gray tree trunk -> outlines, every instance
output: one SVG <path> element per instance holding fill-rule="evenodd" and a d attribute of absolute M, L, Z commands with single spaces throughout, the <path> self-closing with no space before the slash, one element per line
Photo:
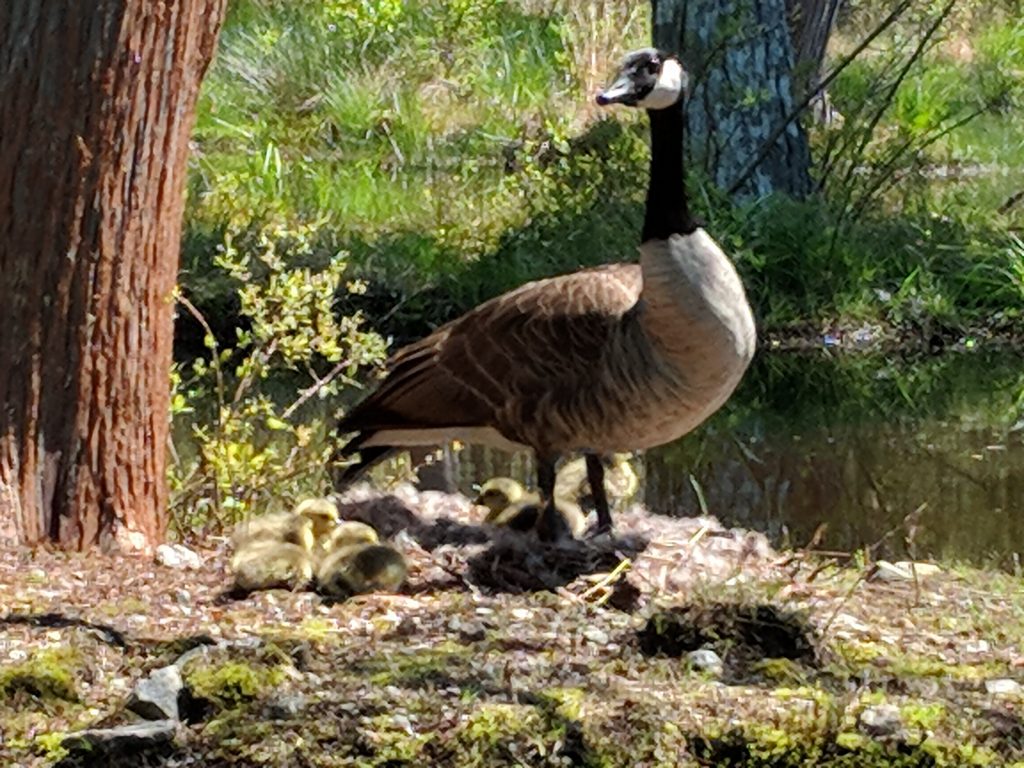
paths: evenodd
<path fill-rule="evenodd" d="M 795 104 L 795 59 L 785 0 L 654 0 L 654 42 L 659 48 L 679 52 L 690 77 L 690 89 L 686 110 L 688 159 L 693 166 L 702 169 L 720 189 L 727 190 L 742 200 L 782 191 L 799 198 L 810 192 L 810 154 L 806 135 L 798 120 L 791 120 L 770 145 L 766 144 L 781 124 L 791 117 Z"/>
<path fill-rule="evenodd" d="M 824 60 L 828 42 L 834 27 L 841 0 L 786 0 L 793 45 L 795 64 L 795 96 L 799 99 L 817 90 L 822 80 Z M 819 122 L 829 122 L 831 116 L 826 95 L 822 92 L 812 100 L 812 113 Z"/>

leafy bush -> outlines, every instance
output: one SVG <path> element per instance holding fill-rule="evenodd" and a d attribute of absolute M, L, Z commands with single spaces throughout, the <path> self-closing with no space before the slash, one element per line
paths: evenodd
<path fill-rule="evenodd" d="M 313 247 L 319 233 L 316 225 L 291 225 L 273 219 L 258 227 L 229 227 L 214 262 L 237 287 L 241 317 L 249 327 L 239 328 L 233 346 L 220 345 L 200 311 L 182 294 L 180 303 L 207 330 L 204 342 L 208 353 L 175 368 L 173 410 L 176 421 L 174 453 L 170 471 L 173 518 L 179 534 L 213 522 L 224 526 L 253 510 L 279 507 L 325 486 L 325 469 L 336 446 L 324 422 L 325 408 L 314 406 L 353 384 L 356 374 L 383 361 L 386 346 L 378 334 L 365 330 L 359 313 L 337 318 L 332 310 L 338 285 L 349 295 L 366 290 L 363 282 L 343 280 L 347 265 L 346 254 L 338 252 L 319 264 Z"/>

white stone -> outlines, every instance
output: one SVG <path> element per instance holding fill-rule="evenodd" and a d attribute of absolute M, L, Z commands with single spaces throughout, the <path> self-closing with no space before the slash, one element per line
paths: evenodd
<path fill-rule="evenodd" d="M 161 565 L 180 570 L 184 569 L 197 570 L 201 569 L 203 562 L 202 557 L 194 551 L 180 544 L 161 544 L 156 549 L 156 562 Z"/>
<path fill-rule="evenodd" d="M 924 579 L 942 572 L 941 568 L 931 563 L 903 561 L 891 563 L 882 559 L 876 563 L 872 575 L 872 579 L 891 582 L 911 582 Z"/>
<path fill-rule="evenodd" d="M 1020 683 L 1014 680 L 1007 678 L 985 680 L 985 686 L 986 692 L 993 695 L 1012 695 L 1021 693 L 1022 687 Z"/>
<path fill-rule="evenodd" d="M 599 645 L 606 645 L 609 641 L 609 635 L 604 631 L 596 627 L 586 627 L 581 634 L 588 640 Z"/>
<path fill-rule="evenodd" d="M 860 713 L 858 720 L 861 729 L 873 736 L 889 736 L 897 733 L 903 728 L 899 710 L 895 705 L 877 705 L 868 707 Z"/>
<path fill-rule="evenodd" d="M 694 669 L 709 672 L 716 675 L 721 674 L 724 668 L 723 662 L 721 658 L 714 650 L 703 648 L 689 652 L 687 655 L 689 662 Z"/>

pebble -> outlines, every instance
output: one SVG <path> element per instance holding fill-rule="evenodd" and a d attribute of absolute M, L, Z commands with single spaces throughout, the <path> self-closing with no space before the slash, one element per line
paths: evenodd
<path fill-rule="evenodd" d="M 985 689 L 987 693 L 994 695 L 1011 695 L 1021 693 L 1022 687 L 1020 683 L 1012 679 L 1006 678 L 985 680 Z"/>
<path fill-rule="evenodd" d="M 690 652 L 687 655 L 689 662 L 694 669 L 705 671 L 718 675 L 722 673 L 724 669 L 724 665 L 720 656 L 714 650 L 701 648 Z"/>
<path fill-rule="evenodd" d="M 990 644 L 985 639 L 980 639 L 976 641 L 970 641 L 964 644 L 962 648 L 963 652 L 970 654 L 984 654 L 989 652 L 991 648 Z"/>
<path fill-rule="evenodd" d="M 596 627 L 585 627 L 582 632 L 583 637 L 592 642 L 599 645 L 607 645 L 610 639 L 608 633 Z"/>
<path fill-rule="evenodd" d="M 896 706 L 884 704 L 867 707 L 859 714 L 858 723 L 862 730 L 873 736 L 889 736 L 899 733 L 902 728 L 902 723 L 899 710 Z"/>
<path fill-rule="evenodd" d="M 137 684 L 127 704 L 128 708 L 145 719 L 153 721 L 164 720 L 176 721 L 179 717 L 178 698 L 183 686 L 183 681 L 179 666 L 171 665 L 156 670 Z"/>
<path fill-rule="evenodd" d="M 911 582 L 933 576 L 941 572 L 941 568 L 931 563 L 902 561 L 891 563 L 885 560 L 881 560 L 876 563 L 871 579 L 892 582 Z"/>
<path fill-rule="evenodd" d="M 161 544 L 156 549 L 156 562 L 166 567 L 181 570 L 198 570 L 202 568 L 203 562 L 202 557 L 196 552 L 180 544 Z"/>
<path fill-rule="evenodd" d="M 301 694 L 286 694 L 272 698 L 268 701 L 265 707 L 265 714 L 269 719 L 280 720 L 285 720 L 295 718 L 307 705 L 307 700 L 305 696 Z"/>

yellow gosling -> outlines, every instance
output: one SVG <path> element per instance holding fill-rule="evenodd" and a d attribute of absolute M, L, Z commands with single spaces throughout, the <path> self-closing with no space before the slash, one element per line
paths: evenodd
<path fill-rule="evenodd" d="M 407 576 L 407 565 L 402 555 L 391 546 L 380 544 L 359 544 L 340 548 L 329 553 L 321 562 L 317 570 L 317 586 L 322 595 L 342 600 L 354 595 L 377 591 L 396 591 L 401 585 Z"/>
<path fill-rule="evenodd" d="M 336 504 L 329 498 L 322 497 L 318 498 L 305 499 L 296 506 L 293 514 L 310 520 L 313 527 L 313 534 L 316 541 L 320 541 L 331 532 L 338 523 L 339 518 Z"/>
<path fill-rule="evenodd" d="M 313 562 L 308 550 L 299 545 L 272 540 L 255 540 L 249 539 L 233 555 L 230 563 L 234 576 L 234 586 L 238 590 L 247 592 L 278 588 L 297 590 L 309 584 L 313 576 Z"/>
<path fill-rule="evenodd" d="M 375 544 L 379 542 L 378 534 L 372 526 L 357 521 L 342 521 L 322 539 L 318 540 L 317 551 L 321 558 L 332 552 L 343 548 L 368 544 Z"/>
<path fill-rule="evenodd" d="M 555 506 L 558 516 L 552 525 L 544 524 L 540 496 L 535 492 L 525 490 L 521 484 L 511 478 L 497 477 L 484 483 L 474 503 L 486 506 L 489 510 L 484 522 L 521 531 L 536 530 L 541 539 L 556 540 L 578 536 L 585 529 L 585 517 L 579 505 L 570 497 L 560 495 L 556 489 Z"/>
<path fill-rule="evenodd" d="M 268 514 L 238 523 L 232 536 L 232 544 L 236 550 L 243 549 L 249 542 L 264 541 L 284 543 L 296 545 L 308 552 L 312 551 L 315 539 L 313 524 L 310 518 L 288 512 Z"/>

